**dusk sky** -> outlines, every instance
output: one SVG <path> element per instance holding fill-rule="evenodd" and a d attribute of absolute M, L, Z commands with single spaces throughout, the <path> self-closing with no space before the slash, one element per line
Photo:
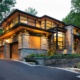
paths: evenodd
<path fill-rule="evenodd" d="M 17 2 L 17 4 L 15 6 L 16 8 L 21 10 L 25 11 L 25 9 L 27 9 L 29 7 L 35 8 L 37 10 L 35 11 L 39 11 L 38 12 L 37 16 L 41 16 L 46 15 L 50 16 L 59 20 L 61 20 L 70 12 L 71 4 L 71 0 L 16 0 Z"/>

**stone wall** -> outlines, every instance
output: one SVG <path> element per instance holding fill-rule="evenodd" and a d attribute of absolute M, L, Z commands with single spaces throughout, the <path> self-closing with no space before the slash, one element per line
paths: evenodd
<path fill-rule="evenodd" d="M 4 45 L 4 54 L 5 58 L 8 58 L 9 60 L 10 56 L 10 44 L 6 43 Z"/>
<path fill-rule="evenodd" d="M 41 49 L 43 49 L 47 50 L 48 48 L 48 41 L 47 37 L 43 36 L 41 38 Z"/>
<path fill-rule="evenodd" d="M 65 28 L 67 29 L 66 36 L 66 49 L 69 51 L 67 52 L 71 54 L 72 53 L 73 53 L 74 48 L 73 50 L 74 46 L 74 40 L 73 29 L 74 27 L 70 25 Z"/>
<path fill-rule="evenodd" d="M 29 49 L 23 48 L 25 49 L 21 49 L 19 50 L 20 56 L 21 60 L 22 59 L 28 55 L 33 54 L 42 54 L 40 53 L 46 54 L 47 50 L 43 50 L 35 49 Z"/>
<path fill-rule="evenodd" d="M 80 58 L 76 58 L 68 59 L 50 59 L 40 58 L 36 58 L 37 62 L 38 60 L 39 65 L 51 66 L 56 67 L 74 67 L 79 61 L 80 63 Z"/>
<path fill-rule="evenodd" d="M 18 46 L 20 57 L 20 59 L 22 59 L 26 56 L 32 54 L 37 54 L 44 53 L 44 55 L 47 51 L 48 47 L 47 37 L 43 36 L 41 37 L 41 41 L 40 46 L 41 44 L 41 49 L 34 49 L 32 48 L 31 50 L 30 45 L 30 34 L 27 32 L 19 34 L 18 39 Z"/>

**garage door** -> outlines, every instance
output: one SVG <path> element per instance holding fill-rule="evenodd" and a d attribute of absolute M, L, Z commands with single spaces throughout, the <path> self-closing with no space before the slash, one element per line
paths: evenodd
<path fill-rule="evenodd" d="M 4 47 L 2 47 L 4 46 L 0 47 L 0 59 L 3 59 L 4 57 Z"/>
<path fill-rule="evenodd" d="M 13 59 L 18 59 L 19 58 L 18 49 L 18 42 L 10 44 L 10 50 L 11 48 L 10 54 L 10 58 Z"/>

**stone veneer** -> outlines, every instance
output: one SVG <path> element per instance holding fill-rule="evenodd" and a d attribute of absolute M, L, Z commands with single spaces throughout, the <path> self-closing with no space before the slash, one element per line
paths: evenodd
<path fill-rule="evenodd" d="M 48 43 L 47 38 L 42 36 L 41 39 L 41 49 L 31 49 L 29 46 L 29 42 L 30 44 L 29 39 L 29 33 L 27 32 L 23 33 L 21 33 L 18 37 L 18 45 L 19 49 L 20 59 L 21 59 L 28 55 L 32 53 L 35 54 L 45 53 L 44 54 L 47 52 L 48 47 Z"/>
<path fill-rule="evenodd" d="M 20 55 L 20 59 L 22 59 L 28 55 L 33 54 L 42 54 L 40 53 L 45 54 L 46 54 L 47 50 L 43 50 L 35 49 L 30 49 L 26 48 L 28 49 L 24 48 L 19 50 Z"/>
<path fill-rule="evenodd" d="M 40 58 L 34 58 L 38 63 L 40 65 L 50 66 L 57 67 L 74 67 L 79 61 L 80 63 L 80 58 L 71 58 L 59 59 L 52 59 Z"/>
<path fill-rule="evenodd" d="M 10 58 L 10 44 L 8 43 L 4 43 L 4 54 L 5 58 Z"/>
<path fill-rule="evenodd" d="M 74 27 L 70 25 L 71 26 L 67 26 L 66 29 L 67 29 L 66 36 L 66 48 L 68 51 L 67 52 L 71 54 L 72 53 L 73 53 L 74 41 L 73 29 Z"/>
<path fill-rule="evenodd" d="M 41 49 L 43 49 L 47 50 L 48 48 L 48 41 L 47 37 L 43 36 L 41 38 Z"/>

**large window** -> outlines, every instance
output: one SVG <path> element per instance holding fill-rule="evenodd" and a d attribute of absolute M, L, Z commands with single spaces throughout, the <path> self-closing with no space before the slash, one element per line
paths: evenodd
<path fill-rule="evenodd" d="M 52 28 L 52 22 L 48 20 L 46 22 L 46 29 L 48 29 Z"/>
<path fill-rule="evenodd" d="M 36 36 L 30 36 L 30 48 L 33 49 L 40 49 L 40 39 L 41 41 L 40 37 Z"/>
<path fill-rule="evenodd" d="M 35 20 L 30 18 L 28 18 L 28 25 L 35 26 Z"/>
<path fill-rule="evenodd" d="M 3 30 L 4 32 L 9 29 L 13 27 L 14 25 L 18 23 L 18 17 L 14 17 L 16 18 L 12 20 L 3 25 Z"/>
<path fill-rule="evenodd" d="M 59 49 L 60 50 L 65 48 L 65 33 L 61 32 L 58 32 L 54 34 L 54 43 L 56 43 L 56 49 Z"/>
<path fill-rule="evenodd" d="M 80 30 L 79 30 L 75 28 L 74 31 L 74 35 L 80 36 Z"/>
<path fill-rule="evenodd" d="M 21 16 L 20 17 L 20 22 L 22 23 L 26 23 L 27 25 L 27 17 Z"/>
<path fill-rule="evenodd" d="M 48 20 L 46 20 L 46 29 L 49 29 L 55 27 L 57 25 L 53 22 Z"/>
<path fill-rule="evenodd" d="M 36 27 L 40 28 L 41 27 L 41 23 L 38 21 L 36 21 Z"/>
<path fill-rule="evenodd" d="M 44 29 L 45 29 L 45 20 L 42 20 L 41 23 L 41 28 Z"/>

